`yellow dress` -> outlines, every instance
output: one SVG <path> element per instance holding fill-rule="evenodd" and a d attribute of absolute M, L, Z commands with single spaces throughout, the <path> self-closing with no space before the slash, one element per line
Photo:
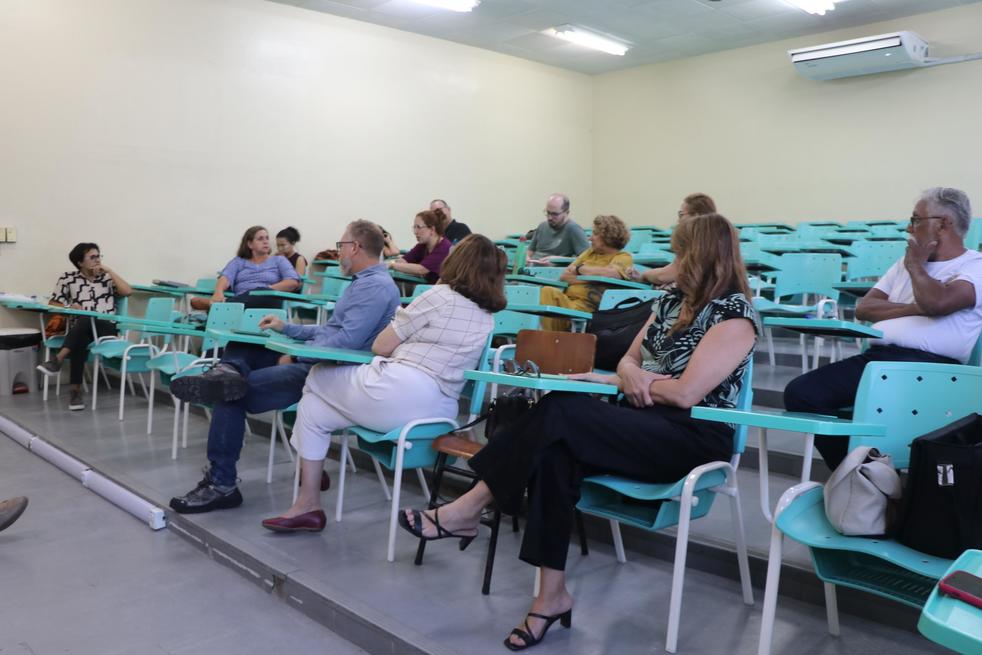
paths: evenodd
<path fill-rule="evenodd" d="M 540 303 L 584 311 L 592 313 L 598 308 L 602 294 L 609 286 L 592 282 L 573 282 L 564 291 L 554 287 L 542 287 L 540 294 Z M 619 272 L 621 278 L 626 278 L 626 271 L 633 266 L 633 258 L 629 253 L 621 251 L 610 254 L 598 254 L 591 247 L 578 256 L 572 265 L 577 266 L 615 267 Z M 542 317 L 541 330 L 568 331 L 571 325 L 568 320 Z"/>

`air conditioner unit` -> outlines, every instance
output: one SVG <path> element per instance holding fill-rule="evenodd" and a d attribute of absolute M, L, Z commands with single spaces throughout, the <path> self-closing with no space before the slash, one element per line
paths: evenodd
<path fill-rule="evenodd" d="M 797 71 L 806 77 L 817 80 L 824 80 L 892 71 L 928 65 L 928 44 L 915 32 L 903 31 L 787 51 Z"/>

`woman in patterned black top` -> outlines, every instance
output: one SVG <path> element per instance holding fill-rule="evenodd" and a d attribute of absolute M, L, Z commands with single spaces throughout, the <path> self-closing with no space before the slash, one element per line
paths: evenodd
<path fill-rule="evenodd" d="M 518 513 L 526 492 L 528 496 L 527 523 L 520 554 L 521 559 L 541 569 L 541 589 L 523 623 L 504 642 L 509 649 L 518 650 L 537 644 L 555 619 L 569 625 L 573 600 L 566 588 L 564 568 L 580 484 L 584 476 L 608 472 L 653 483 L 675 482 L 699 465 L 731 456 L 733 430 L 729 425 L 692 419 L 689 410 L 696 405 L 733 407 L 754 348 L 757 328 L 736 231 L 724 217 L 712 213 L 681 222 L 671 237 L 678 265 L 678 288 L 661 298 L 612 377 L 586 373 L 576 378 L 616 384 L 623 391 L 624 404 L 612 404 L 578 394 L 550 393 L 513 426 L 497 433 L 469 463 L 481 480 L 470 492 L 435 512 L 406 511 L 401 520 L 410 531 L 428 538 L 475 536 L 481 510 L 493 500 L 505 513 Z"/>
<path fill-rule="evenodd" d="M 104 313 L 115 313 L 115 296 L 129 296 L 132 292 L 130 285 L 119 275 L 103 263 L 98 245 L 94 243 L 79 243 L 70 252 L 68 257 L 77 270 L 65 273 L 58 280 L 51 298 L 54 303 L 73 308 Z M 88 318 L 81 318 L 71 322 L 62 347 L 52 359 L 38 366 L 38 370 L 47 375 L 58 375 L 65 359 L 70 358 L 70 391 L 69 410 L 85 409 L 81 394 L 81 386 L 88 346 L 96 337 L 116 334 L 114 323 L 98 320 L 94 322 L 97 334 L 93 334 L 92 323 Z"/>

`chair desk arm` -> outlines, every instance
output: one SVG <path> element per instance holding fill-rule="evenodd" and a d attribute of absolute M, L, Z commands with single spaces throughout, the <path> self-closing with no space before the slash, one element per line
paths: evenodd
<path fill-rule="evenodd" d="M 759 409 L 748 410 L 702 407 L 693 407 L 691 414 L 693 418 L 761 428 L 777 429 L 830 436 L 849 436 L 853 435 L 874 436 L 883 436 L 886 432 L 886 426 L 882 424 L 868 423 L 860 423 L 825 415 Z"/>

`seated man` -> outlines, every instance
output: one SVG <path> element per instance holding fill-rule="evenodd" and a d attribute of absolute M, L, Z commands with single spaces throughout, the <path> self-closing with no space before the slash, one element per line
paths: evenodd
<path fill-rule="evenodd" d="M 982 253 L 964 248 L 963 240 L 971 221 L 971 205 L 965 193 L 957 189 L 936 187 L 925 191 L 916 204 L 907 229 L 909 242 L 904 258 L 895 263 L 856 306 L 856 319 L 873 322 L 873 327 L 883 332 L 883 338 L 874 340 L 865 352 L 807 373 L 792 380 L 783 393 L 787 410 L 830 414 L 852 405 L 865 365 L 871 361 L 912 361 L 956 364 L 966 362 L 982 329 Z M 847 455 L 847 438 L 817 436 L 815 444 L 830 469 L 835 469 Z"/>
<path fill-rule="evenodd" d="M 232 342 L 225 350 L 220 363 L 202 375 L 177 378 L 171 385 L 171 392 L 183 401 L 202 404 L 214 404 L 208 440 L 209 467 L 203 480 L 191 491 L 170 501 L 170 506 L 179 513 L 199 513 L 235 507 L 242 503 L 242 497 L 236 485 L 236 465 L 243 443 L 246 414 L 286 408 L 300 400 L 307 374 L 316 361 L 293 359 L 262 347 Z M 382 230 L 372 222 L 360 220 L 350 223 L 338 244 L 341 270 L 354 278 L 337 303 L 329 321 L 324 326 L 306 326 L 286 323 L 270 315 L 261 321 L 260 327 L 272 329 L 315 346 L 369 350 L 375 338 L 392 319 L 400 300 L 397 288 L 384 265 L 379 263 L 383 244 Z"/>
<path fill-rule="evenodd" d="M 591 247 L 583 229 L 569 217 L 570 201 L 565 194 L 553 194 L 548 198 L 545 210 L 546 220 L 537 227 L 532 236 L 529 245 L 528 263 L 533 265 L 538 264 L 549 264 L 549 258 L 554 256 L 565 257 L 574 257 Z"/>
<path fill-rule="evenodd" d="M 430 210 L 442 209 L 444 216 L 444 225 L 443 234 L 454 246 L 465 237 L 471 234 L 470 228 L 465 224 L 454 219 L 452 215 L 452 210 L 445 200 L 439 199 L 435 199 L 430 202 Z"/>

